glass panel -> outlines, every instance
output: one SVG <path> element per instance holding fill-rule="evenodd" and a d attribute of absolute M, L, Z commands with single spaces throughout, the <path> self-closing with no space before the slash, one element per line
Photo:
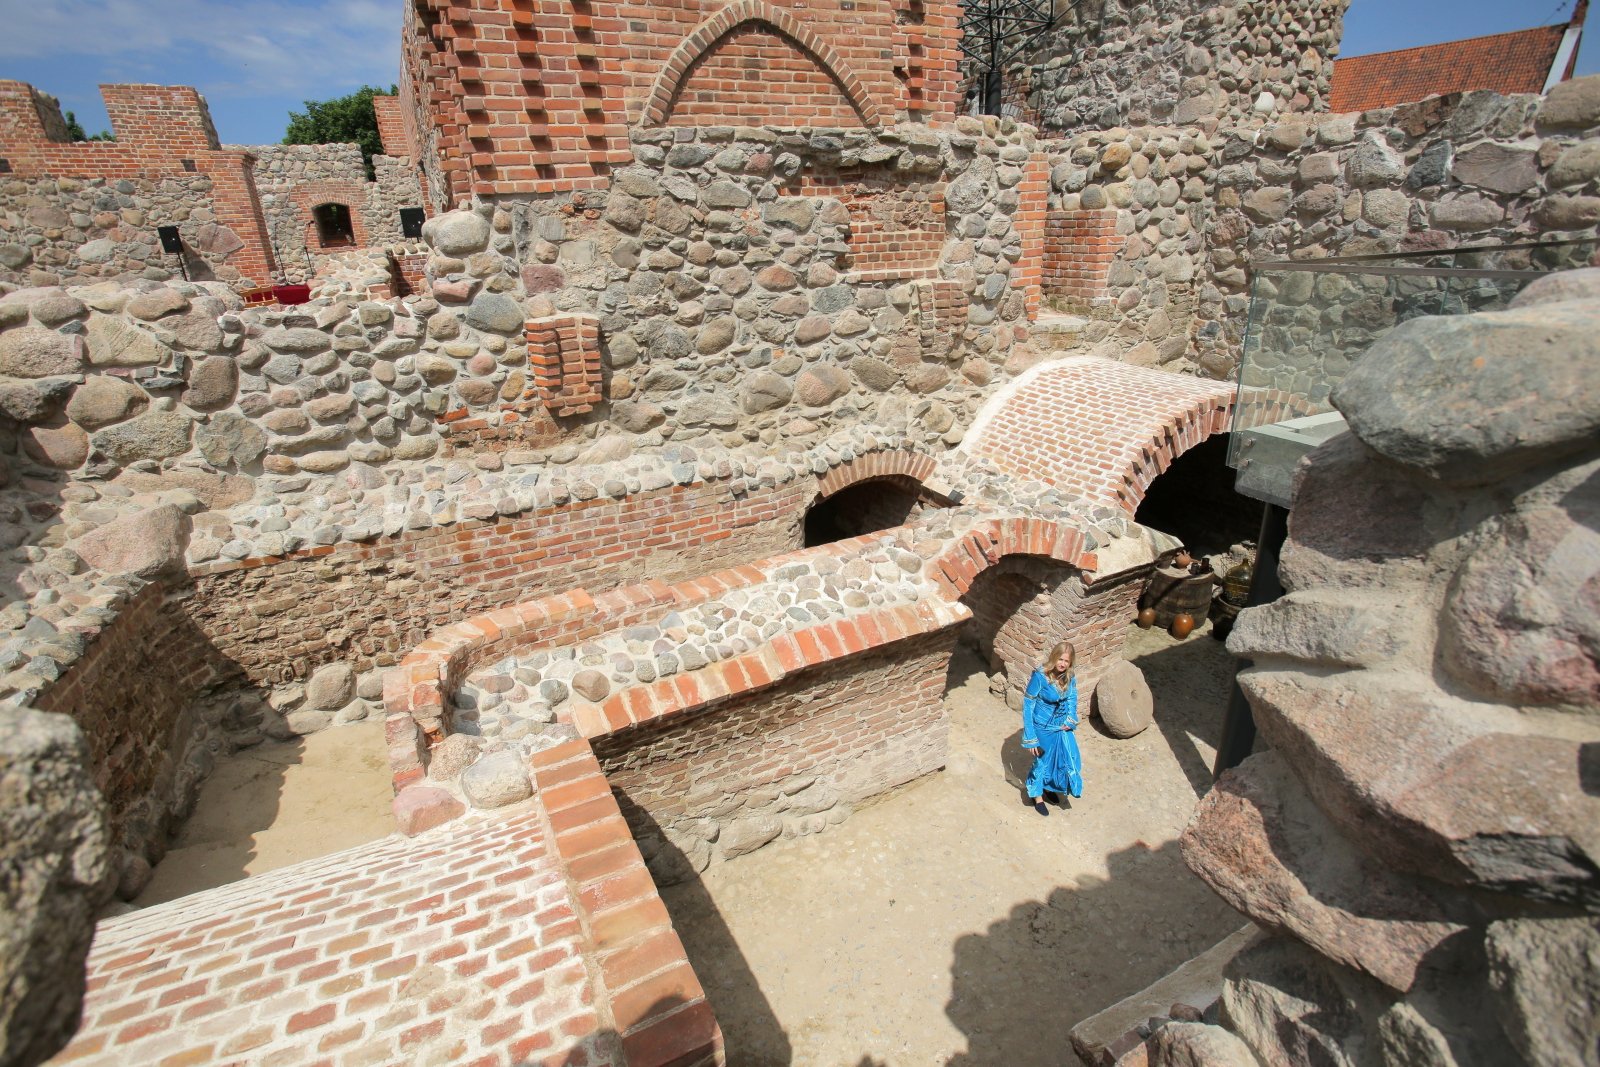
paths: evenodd
<path fill-rule="evenodd" d="M 1523 288 L 1548 272 L 1587 265 L 1597 250 L 1593 240 L 1528 245 L 1456 248 L 1406 254 L 1256 264 L 1253 268 L 1249 311 L 1237 381 L 1237 396 L 1230 433 L 1333 410 L 1328 400 L 1332 388 L 1382 333 L 1399 323 L 1424 315 L 1452 315 L 1504 309 Z M 1231 433 L 1228 462 L 1237 468 L 1241 438 Z"/>

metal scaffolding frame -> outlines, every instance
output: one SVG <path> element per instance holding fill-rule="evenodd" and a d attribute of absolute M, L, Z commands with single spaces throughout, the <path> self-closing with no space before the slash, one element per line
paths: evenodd
<path fill-rule="evenodd" d="M 984 114 L 999 116 L 1001 112 L 1004 68 L 1041 35 L 1077 6 L 1080 0 L 962 0 L 963 13 L 960 21 L 962 53 L 982 76 L 982 109 Z"/>

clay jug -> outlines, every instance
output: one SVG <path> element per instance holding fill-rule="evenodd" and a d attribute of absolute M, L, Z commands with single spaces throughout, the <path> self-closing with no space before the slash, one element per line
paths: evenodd
<path fill-rule="evenodd" d="M 1178 569 L 1187 570 L 1193 562 L 1193 557 L 1187 549 L 1179 549 L 1173 559 L 1173 566 Z"/>
<path fill-rule="evenodd" d="M 1154 623 L 1156 619 L 1156 611 L 1152 608 L 1146 607 L 1138 612 L 1137 619 L 1137 625 L 1143 629 L 1149 629 Z"/>
<path fill-rule="evenodd" d="M 1196 625 L 1193 616 L 1187 613 L 1179 613 L 1173 619 L 1168 632 L 1175 638 L 1181 640 L 1185 638 L 1192 632 Z"/>

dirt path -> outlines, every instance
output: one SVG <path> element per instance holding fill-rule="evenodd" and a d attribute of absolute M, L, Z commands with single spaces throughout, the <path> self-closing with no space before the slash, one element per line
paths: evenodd
<path fill-rule="evenodd" d="M 394 832 L 389 769 L 381 718 L 322 731 L 288 742 L 267 742 L 219 759 L 191 814 L 134 905 L 148 906 L 371 841 Z"/>
<path fill-rule="evenodd" d="M 1067 1034 L 1073 1024 L 1154 980 L 1237 929 L 1242 921 L 1181 866 L 1175 839 L 1210 779 L 1209 769 L 1231 678 L 1232 661 L 1205 630 L 1184 642 L 1134 629 L 1127 654 L 1145 670 L 1157 698 L 1157 725 L 1132 740 L 1114 741 L 1091 726 L 1081 729 L 1086 796 L 1044 819 L 1024 805 L 1013 783 L 1027 760 L 1018 747 L 1020 718 L 992 695 L 975 655 L 959 652 L 951 679 L 952 742 L 948 769 L 864 810 L 820 836 L 776 843 L 663 893 L 722 1023 L 732 1065 L 799 1064 L 850 1067 L 950 1064 L 1058 1067 L 1074 1061 Z"/>

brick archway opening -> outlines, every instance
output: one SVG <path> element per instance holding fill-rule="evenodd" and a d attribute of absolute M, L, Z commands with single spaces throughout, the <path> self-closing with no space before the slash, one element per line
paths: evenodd
<path fill-rule="evenodd" d="M 1234 491 L 1235 473 L 1226 463 L 1230 437 L 1229 433 L 1214 434 L 1175 457 L 1169 465 L 1149 483 L 1133 517 L 1140 524 L 1175 536 L 1194 552 L 1204 555 L 1225 551 L 1232 545 L 1257 537 L 1263 510 L 1262 503 Z"/>
<path fill-rule="evenodd" d="M 328 202 L 313 206 L 312 215 L 316 239 L 321 249 L 355 247 L 355 232 L 351 210 L 348 205 L 336 202 Z"/>
<path fill-rule="evenodd" d="M 868 478 L 854 483 L 816 501 L 805 513 L 803 528 L 803 546 L 809 548 L 903 525 L 926 506 L 937 506 L 920 482 L 910 476 L 897 474 Z"/>

